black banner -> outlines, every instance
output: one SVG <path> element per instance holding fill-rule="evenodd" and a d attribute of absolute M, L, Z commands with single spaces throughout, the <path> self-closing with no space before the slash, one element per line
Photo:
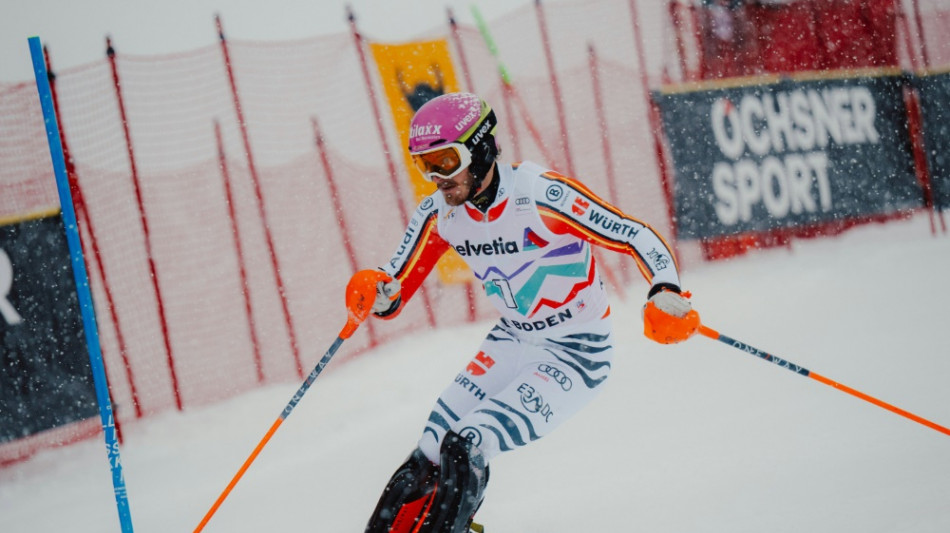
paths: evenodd
<path fill-rule="evenodd" d="M 833 79 L 783 80 L 746 86 L 715 88 L 682 92 L 668 91 L 653 94 L 662 112 L 664 129 L 675 168 L 674 197 L 678 231 L 681 238 L 706 238 L 820 224 L 848 218 L 888 214 L 922 205 L 922 194 L 915 175 L 907 128 L 902 76 L 883 76 Z"/>
<path fill-rule="evenodd" d="M 915 84 L 920 96 L 920 102 L 922 114 L 922 126 L 935 207 L 942 209 L 950 209 L 950 119 L 950 73 L 945 73 L 916 77 Z"/>
<path fill-rule="evenodd" d="M 0 444 L 75 421 L 98 416 L 98 408 L 72 270 L 61 215 L 0 226 Z"/>

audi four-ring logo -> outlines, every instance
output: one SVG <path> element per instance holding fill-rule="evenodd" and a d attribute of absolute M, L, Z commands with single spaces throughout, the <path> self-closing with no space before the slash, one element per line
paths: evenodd
<path fill-rule="evenodd" d="M 540 364 L 537 370 L 551 377 L 558 383 L 560 384 L 564 391 L 570 391 L 573 385 L 572 380 L 563 372 L 557 368 L 547 364 Z"/>

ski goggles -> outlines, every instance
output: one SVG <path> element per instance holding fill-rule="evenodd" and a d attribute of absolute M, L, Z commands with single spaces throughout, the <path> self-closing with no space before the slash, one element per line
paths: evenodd
<path fill-rule="evenodd" d="M 449 179 L 457 175 L 471 164 L 472 159 L 470 150 L 462 143 L 451 143 L 427 150 L 411 153 L 412 161 L 426 179 L 430 181 L 435 177 L 443 179 Z"/>

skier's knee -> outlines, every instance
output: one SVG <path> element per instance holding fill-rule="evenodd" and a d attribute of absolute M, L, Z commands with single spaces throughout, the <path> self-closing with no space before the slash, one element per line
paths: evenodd
<path fill-rule="evenodd" d="M 452 533 L 467 531 L 468 525 L 483 499 L 488 480 L 488 467 L 480 450 L 469 441 L 451 430 L 446 434 L 440 449 L 440 470 L 438 490 L 432 516 L 433 531 L 441 533 Z"/>
<path fill-rule="evenodd" d="M 442 472 L 439 479 L 451 478 L 457 479 L 460 487 L 464 486 L 468 493 L 481 493 L 487 483 L 487 474 L 488 466 L 480 449 L 471 442 L 453 431 L 449 431 L 445 436 L 440 451 L 440 465 Z"/>
<path fill-rule="evenodd" d="M 391 531 L 401 531 L 399 525 L 405 522 L 412 524 L 417 522 L 425 517 L 425 509 L 432 499 L 439 472 L 438 466 L 425 457 L 422 451 L 416 448 L 396 471 L 385 488 L 365 530 L 366 533 L 387 533 Z"/>
<path fill-rule="evenodd" d="M 449 431 L 444 437 L 439 450 L 439 465 L 432 463 L 419 448 L 415 449 L 406 461 L 393 475 L 386 487 L 366 528 L 366 533 L 381 533 L 393 531 L 418 531 L 422 533 L 457 533 L 466 532 L 474 514 L 482 502 L 488 479 L 488 467 L 481 452 L 476 446 L 453 431 Z"/>

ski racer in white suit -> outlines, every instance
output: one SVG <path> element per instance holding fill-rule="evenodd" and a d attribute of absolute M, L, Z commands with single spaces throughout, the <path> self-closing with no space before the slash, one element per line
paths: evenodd
<path fill-rule="evenodd" d="M 679 342 L 694 334 L 700 322 L 686 295 L 680 293 L 677 265 L 672 250 L 653 229 L 599 198 L 579 181 L 529 162 L 513 165 L 498 164 L 494 135 L 497 124 L 490 106 L 474 94 L 452 93 L 429 100 L 414 116 L 410 131 L 410 150 L 417 166 L 439 189 L 420 202 L 392 259 L 379 269 L 374 316 L 387 319 L 396 317 L 442 255 L 452 249 L 464 259 L 501 315 L 473 357 L 436 401 L 416 448 L 391 478 L 368 524 L 366 532 L 467 532 L 483 497 L 491 458 L 543 437 L 586 405 L 600 390 L 610 371 L 613 345 L 609 303 L 590 244 L 631 255 L 651 287 L 644 310 L 645 334 L 661 343 Z"/>

